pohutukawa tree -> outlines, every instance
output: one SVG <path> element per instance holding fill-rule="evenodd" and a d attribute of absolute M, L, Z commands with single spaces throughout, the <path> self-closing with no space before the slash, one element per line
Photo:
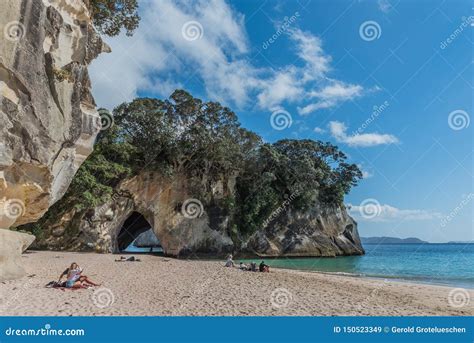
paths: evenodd
<path fill-rule="evenodd" d="M 216 102 L 204 102 L 181 90 L 177 90 L 166 100 L 141 98 L 119 105 L 113 112 L 115 125 L 99 134 L 94 151 L 81 167 L 64 198 L 55 205 L 41 221 L 54 217 L 73 206 L 80 211 L 86 211 L 104 202 L 110 198 L 119 182 L 144 170 L 158 172 L 165 176 L 185 175 L 191 179 L 206 180 L 207 183 L 196 182 L 206 189 L 210 182 L 224 176 L 237 176 L 235 196 L 226 200 L 226 206 L 233 219 L 232 230 L 241 237 L 247 236 L 259 229 L 270 214 L 288 198 L 292 199 L 290 206 L 295 209 L 305 210 L 318 203 L 337 206 L 342 204 L 344 195 L 363 177 L 357 165 L 347 163 L 347 157 L 334 145 L 318 141 L 285 139 L 272 143 L 263 143 L 260 136 L 241 127 L 236 114 L 228 108 Z"/>
<path fill-rule="evenodd" d="M 123 28 L 130 37 L 139 25 L 140 18 L 138 14 L 138 4 L 137 0 L 86 0 L 89 9 L 95 26 L 100 33 L 110 36 L 117 36 Z"/>

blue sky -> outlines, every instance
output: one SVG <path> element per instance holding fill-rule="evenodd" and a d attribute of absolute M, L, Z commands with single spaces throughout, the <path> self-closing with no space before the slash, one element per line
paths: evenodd
<path fill-rule="evenodd" d="M 471 116 L 473 112 L 472 18 L 473 14 L 471 1 L 397 1 L 393 0 L 353 1 L 264 1 L 244 0 L 170 1 L 140 1 L 141 25 L 133 37 L 122 36 L 106 40 L 114 52 L 99 57 L 90 68 L 97 105 L 109 108 L 138 96 L 167 97 L 176 88 L 182 88 L 203 99 L 220 101 L 235 110 L 244 126 L 258 133 L 267 141 L 272 142 L 282 138 L 315 139 L 336 143 L 364 171 L 365 179 L 345 198 L 363 236 L 417 237 L 434 242 L 473 239 L 473 153 Z"/>

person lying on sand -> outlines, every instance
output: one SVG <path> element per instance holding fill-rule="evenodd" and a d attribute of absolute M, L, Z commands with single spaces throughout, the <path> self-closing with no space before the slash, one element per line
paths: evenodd
<path fill-rule="evenodd" d="M 83 270 L 79 266 L 77 263 L 73 262 L 60 276 L 57 283 L 61 283 L 62 277 L 66 276 L 65 288 L 86 288 L 90 286 L 98 286 L 100 285 L 93 282 L 85 275 L 81 275 Z"/>
<path fill-rule="evenodd" d="M 126 258 L 123 256 L 121 256 L 120 259 L 116 259 L 113 261 L 118 262 L 141 262 L 141 260 L 132 256 L 128 258 Z"/>

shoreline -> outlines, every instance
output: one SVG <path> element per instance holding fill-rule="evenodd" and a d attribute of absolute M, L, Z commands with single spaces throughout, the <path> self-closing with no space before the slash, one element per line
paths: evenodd
<path fill-rule="evenodd" d="M 272 268 L 270 273 L 243 272 L 235 268 L 224 268 L 224 261 L 181 260 L 165 257 L 136 254 L 142 262 L 114 262 L 118 255 L 111 254 L 80 253 L 45 251 L 31 251 L 22 256 L 28 275 L 22 279 L 0 282 L 0 315 L 5 316 L 224 316 L 473 316 L 474 312 L 472 301 L 474 294 L 472 290 L 462 290 L 467 298 L 465 305 L 449 295 L 455 288 L 404 282 L 379 280 L 362 276 L 358 277 L 292 269 Z M 84 274 L 103 286 L 75 291 L 44 288 L 45 283 L 57 279 L 59 275 L 72 261 L 84 268 Z"/>
<path fill-rule="evenodd" d="M 474 285 L 466 285 L 442 283 L 433 282 L 404 278 L 404 277 L 360 274 L 345 272 L 327 271 L 303 269 L 291 268 L 276 266 L 271 266 L 272 269 L 276 269 L 284 271 L 292 271 L 304 273 L 312 273 L 346 277 L 368 279 L 372 279 L 377 281 L 407 283 L 411 284 L 433 286 L 445 287 L 449 288 L 458 287 L 466 288 L 470 290 L 474 290 Z M 107 255 L 118 256 L 122 255 L 139 257 L 140 256 L 154 256 L 169 259 L 174 259 L 180 261 L 202 261 L 225 264 L 224 258 L 212 258 L 206 257 L 202 259 L 198 258 L 178 258 L 160 253 L 132 252 L 126 252 L 105 254 L 92 252 L 53 251 L 45 250 L 33 250 L 27 250 L 26 253 L 33 252 L 73 253 L 99 255 Z M 301 259 L 306 258 L 310 259 L 315 258 L 332 258 L 345 257 L 343 256 L 325 256 L 311 257 L 305 256 L 301 257 L 297 256 L 295 257 L 291 256 L 283 258 L 296 259 Z M 276 259 L 280 259 L 283 257 L 266 257 L 256 256 L 254 260 L 261 259 L 269 260 Z M 247 260 L 250 258 L 234 258 L 234 262 L 238 262 L 240 260 Z M 441 244 L 454 244 L 452 243 L 438 243 Z M 437 243 L 429 243 L 432 244 L 439 244 Z"/>
<path fill-rule="evenodd" d="M 426 281 L 426 282 L 419 280 L 409 280 L 409 279 L 392 276 L 386 277 L 351 273 L 343 272 L 331 272 L 312 270 L 295 269 L 280 267 L 276 267 L 274 266 L 271 268 L 286 271 L 292 271 L 304 273 L 312 273 L 326 275 L 330 275 L 338 277 L 358 278 L 372 280 L 382 282 L 391 282 L 403 284 L 409 284 L 427 286 L 442 287 L 450 289 L 457 287 L 469 289 L 474 291 L 474 285 L 468 285 L 470 286 L 462 285 L 446 284 Z"/>
<path fill-rule="evenodd" d="M 332 272 L 313 270 L 296 269 L 281 267 L 272 266 L 273 269 L 278 269 L 290 271 L 296 271 L 304 273 L 312 273 L 345 277 L 357 278 L 368 279 L 372 279 L 377 281 L 394 282 L 398 282 L 403 284 L 407 283 L 408 284 L 422 285 L 443 287 L 450 288 L 450 289 L 456 287 L 466 288 L 470 290 L 474 290 L 474 285 L 466 285 L 456 284 L 440 283 L 413 279 L 413 280 L 406 278 L 394 276 L 377 276 L 344 272 Z"/>

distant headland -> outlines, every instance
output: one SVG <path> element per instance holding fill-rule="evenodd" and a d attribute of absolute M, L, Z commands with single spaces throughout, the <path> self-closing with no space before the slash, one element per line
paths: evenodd
<path fill-rule="evenodd" d="M 406 238 L 386 237 L 361 237 L 361 242 L 364 244 L 418 244 L 429 243 L 429 242 L 421 240 L 421 239 L 413 237 Z"/>

